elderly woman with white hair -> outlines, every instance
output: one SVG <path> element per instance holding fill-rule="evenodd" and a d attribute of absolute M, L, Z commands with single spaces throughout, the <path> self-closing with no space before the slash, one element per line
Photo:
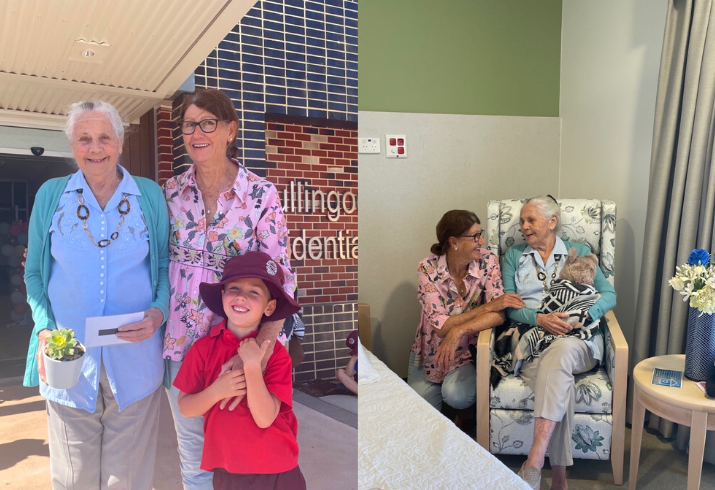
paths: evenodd
<path fill-rule="evenodd" d="M 603 337 L 597 328 L 591 329 L 595 334 L 587 338 L 577 335 L 569 335 L 574 327 L 564 320 L 570 315 L 558 312 L 542 313 L 537 309 L 563 267 L 570 248 L 574 248 L 580 257 L 592 253 L 587 245 L 563 240 L 556 234 L 560 219 L 560 209 L 556 200 L 549 195 L 530 199 L 522 208 L 520 216 L 521 230 L 526 243 L 510 247 L 505 256 L 502 271 L 505 292 L 518 294 L 526 306 L 520 309 L 507 308 L 506 316 L 510 321 L 542 328 L 545 333 L 555 336 L 553 342 L 529 362 L 524 362 L 519 374 L 535 393 L 533 445 L 519 475 L 535 489 L 539 488 L 545 454 L 548 448 L 552 471 L 552 489 L 558 490 L 567 488 L 565 467 L 573 464 L 570 441 L 572 432 L 575 406 L 574 374 L 590 371 L 603 359 L 604 346 Z M 588 309 L 584 329 L 595 325 L 604 314 L 616 305 L 616 293 L 598 267 L 593 285 L 601 297 Z"/>
<path fill-rule="evenodd" d="M 40 394 L 46 399 L 52 485 L 54 489 L 77 488 L 151 488 L 158 432 L 158 417 L 164 368 L 160 327 L 168 316 L 169 289 L 168 274 L 168 247 L 169 223 L 166 203 L 160 187 L 151 180 L 132 176 L 118 163 L 123 143 L 123 124 L 115 108 L 101 100 L 74 103 L 69 109 L 66 131 L 78 169 L 73 175 L 47 181 L 37 193 L 30 221 L 25 280 L 35 326 L 31 338 L 24 381 L 24 386 L 36 386 L 41 379 Z M 74 329 L 79 339 L 85 338 L 85 318 L 124 314 L 143 311 L 143 320 L 119 328 L 118 337 L 129 342 L 119 345 L 87 348 L 78 384 L 68 389 L 55 389 L 46 384 L 42 353 L 52 330 L 65 327 Z"/>

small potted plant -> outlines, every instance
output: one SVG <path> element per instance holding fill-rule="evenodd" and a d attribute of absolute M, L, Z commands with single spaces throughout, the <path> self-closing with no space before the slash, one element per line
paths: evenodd
<path fill-rule="evenodd" d="M 48 385 L 53 388 L 60 389 L 67 389 L 73 387 L 78 381 L 82 366 L 86 349 L 74 338 L 75 334 L 74 330 L 67 328 L 62 328 L 53 331 L 47 339 L 48 343 L 44 351 L 44 357 L 45 373 Z"/>

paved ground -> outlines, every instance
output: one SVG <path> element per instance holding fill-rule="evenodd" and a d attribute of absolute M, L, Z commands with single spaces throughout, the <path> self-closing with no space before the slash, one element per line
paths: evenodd
<path fill-rule="evenodd" d="M 357 396 L 345 395 L 329 395 L 327 396 L 320 397 L 320 399 L 335 406 L 339 407 L 352 413 L 358 415 L 358 401 Z"/>
<path fill-rule="evenodd" d="M 357 416 L 349 411 L 296 391 L 294 405 L 294 410 L 299 423 L 300 465 L 310 490 L 357 490 Z M 37 393 L 37 388 L 26 388 L 16 385 L 0 386 L 0 489 L 35 490 L 50 489 L 49 472 L 49 455 L 44 401 Z M 162 399 L 157 459 L 154 478 L 154 490 L 168 490 L 181 489 L 176 439 L 168 402 L 164 396 Z"/>

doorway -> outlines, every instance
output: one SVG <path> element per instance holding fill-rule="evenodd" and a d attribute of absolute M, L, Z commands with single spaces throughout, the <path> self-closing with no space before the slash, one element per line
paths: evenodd
<path fill-rule="evenodd" d="M 36 194 L 42 184 L 49 179 L 70 174 L 76 170 L 75 162 L 62 158 L 45 156 L 41 157 L 0 153 L 0 378 L 10 378 L 23 376 L 29 342 L 34 325 L 29 307 L 24 279 L 23 254 L 27 245 L 28 233 L 28 222 Z"/>

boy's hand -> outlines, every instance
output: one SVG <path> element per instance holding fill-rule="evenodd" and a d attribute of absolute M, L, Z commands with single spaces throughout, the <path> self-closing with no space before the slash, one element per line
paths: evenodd
<path fill-rule="evenodd" d="M 237 353 L 230 359 L 222 365 L 220 373 L 221 375 L 225 372 L 239 369 L 243 372 L 243 362 Z M 230 401 L 231 402 L 228 408 L 230 412 L 233 411 L 243 399 L 243 396 L 239 396 L 235 397 L 231 397 L 223 398 L 220 402 L 219 406 L 220 410 L 224 410 Z"/>
<path fill-rule="evenodd" d="M 228 371 L 220 374 L 216 380 L 210 387 L 214 393 L 215 397 L 219 399 L 227 398 L 237 396 L 244 396 L 246 393 L 246 385 L 244 371 L 240 369 L 236 370 Z"/>
<path fill-rule="evenodd" d="M 271 342 L 270 340 L 266 340 L 259 346 L 254 338 L 250 338 L 240 343 L 238 350 L 239 354 L 243 361 L 245 366 L 258 366 L 260 369 L 261 362 L 269 347 Z"/>

